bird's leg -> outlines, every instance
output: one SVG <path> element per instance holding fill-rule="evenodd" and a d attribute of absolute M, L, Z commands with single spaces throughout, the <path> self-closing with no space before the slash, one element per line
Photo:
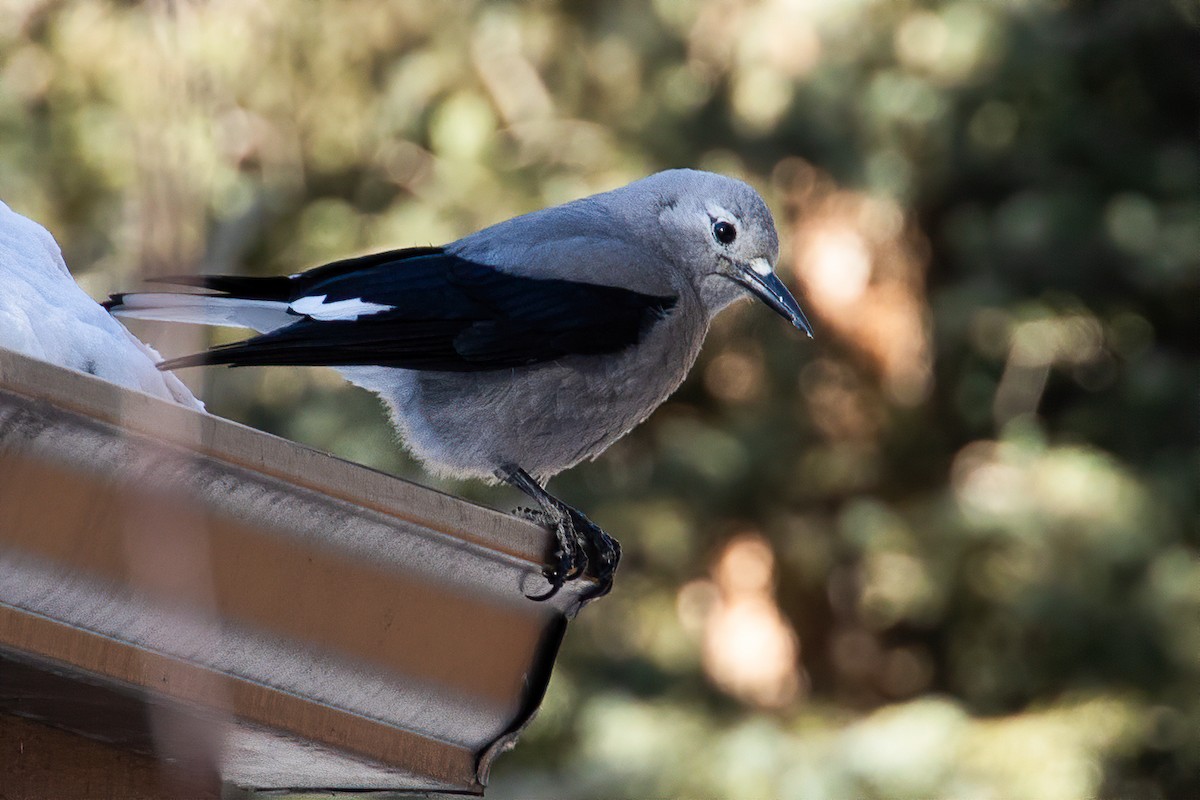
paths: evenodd
<path fill-rule="evenodd" d="M 554 596 L 566 581 L 573 580 L 585 573 L 590 563 L 595 565 L 594 575 L 598 585 L 585 599 L 591 599 L 605 595 L 610 591 L 620 555 L 620 546 L 615 540 L 579 511 L 552 496 L 534 479 L 519 467 L 509 466 L 496 472 L 499 478 L 525 493 L 538 503 L 541 512 L 523 509 L 524 515 L 542 522 L 554 530 L 559 544 L 557 567 L 546 575 L 552 586 L 548 592 L 530 599 L 545 600 Z"/>
<path fill-rule="evenodd" d="M 538 503 L 540 511 L 529 509 L 518 509 L 521 516 L 544 524 L 555 533 L 558 545 L 556 553 L 557 565 L 545 574 L 552 587 L 542 595 L 529 595 L 530 599 L 541 601 L 549 599 L 559 591 L 566 581 L 575 579 L 586 570 L 588 563 L 584 540 L 574 524 L 569 507 L 549 494 L 524 470 L 515 466 L 508 466 L 497 471 L 497 477 L 523 492 Z"/>

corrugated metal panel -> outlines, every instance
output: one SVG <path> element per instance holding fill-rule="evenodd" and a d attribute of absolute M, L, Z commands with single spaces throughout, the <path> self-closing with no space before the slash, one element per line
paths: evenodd
<path fill-rule="evenodd" d="M 550 603 L 534 603 L 523 594 L 544 588 L 541 569 L 553 544 L 551 535 L 531 523 L 384 475 L 227 421 L 204 415 L 5 351 L 0 351 L 0 705 L 136 748 L 170 748 L 171 736 L 103 723 L 122 716 L 87 714 L 89 693 L 128 699 L 146 709 L 149 730 L 190 725 L 190 740 L 207 742 L 221 778 L 241 786 L 481 791 L 491 759 L 527 721 L 541 699 L 576 591 L 570 586 Z M 51 697 L 23 697 L 11 675 L 57 675 Z"/>

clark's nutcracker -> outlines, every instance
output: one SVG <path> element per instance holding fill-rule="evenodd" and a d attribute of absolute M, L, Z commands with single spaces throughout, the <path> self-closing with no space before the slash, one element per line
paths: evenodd
<path fill-rule="evenodd" d="M 609 591 L 620 553 L 619 544 L 577 510 L 550 495 L 543 486 L 552 475 L 599 454 L 642 421 L 680 385 L 695 360 L 713 316 L 738 299 L 754 295 L 810 336 L 812 327 L 773 269 L 779 251 L 773 217 L 761 197 L 742 181 L 696 170 L 663 171 L 618 189 L 501 222 L 443 247 L 415 247 L 344 260 L 286 277 L 198 276 L 167 280 L 210 293 L 136 293 L 113 296 L 109 309 L 126 317 L 252 328 L 261 335 L 160 364 L 166 370 L 199 365 L 324 365 L 336 368 L 349 380 L 380 395 L 407 445 L 428 468 L 439 474 L 504 481 L 534 498 L 560 543 L 546 598 L 592 567 L 596 597 Z"/>

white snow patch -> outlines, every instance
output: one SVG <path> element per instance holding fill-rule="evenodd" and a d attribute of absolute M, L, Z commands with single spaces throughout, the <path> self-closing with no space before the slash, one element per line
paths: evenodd
<path fill-rule="evenodd" d="M 155 368 L 161 356 L 130 333 L 73 281 L 54 238 L 39 224 L 12 211 L 6 204 L 0 201 L 0 347 L 78 371 L 87 372 L 107 381 L 203 411 L 203 405 L 178 378 Z"/>

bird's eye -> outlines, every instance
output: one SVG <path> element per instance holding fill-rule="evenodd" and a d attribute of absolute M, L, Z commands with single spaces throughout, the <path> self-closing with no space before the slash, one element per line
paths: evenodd
<path fill-rule="evenodd" d="M 731 243 L 736 239 L 737 231 L 734 225 L 726 221 L 719 221 L 714 223 L 712 229 L 714 237 L 722 244 L 727 245 Z"/>

